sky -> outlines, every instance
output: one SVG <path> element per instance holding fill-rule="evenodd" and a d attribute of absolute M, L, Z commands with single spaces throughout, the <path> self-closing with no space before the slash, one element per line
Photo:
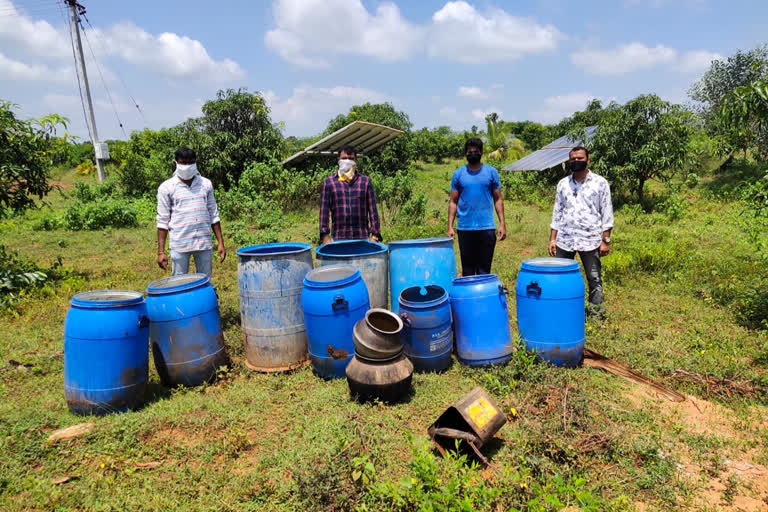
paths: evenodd
<path fill-rule="evenodd" d="M 654 93 L 671 102 L 688 103 L 687 90 L 716 60 L 768 42 L 768 1 L 762 0 L 590 0 L 449 1 L 441 0 L 223 0 L 218 2 L 187 0 L 133 0 L 129 2 L 81 0 L 87 11 L 82 38 L 100 140 L 124 137 L 135 129 L 169 127 L 201 114 L 201 106 L 221 89 L 242 88 L 263 94 L 286 136 L 316 135 L 325 129 L 329 120 L 358 103 L 387 101 L 408 114 L 415 128 L 449 125 L 458 130 L 484 126 L 484 116 L 491 111 L 508 121 L 531 120 L 552 124 L 582 108 L 592 99 L 623 102 L 641 94 Z M 88 139 L 75 71 L 67 10 L 62 0 L 0 0 L 0 99 L 17 105 L 16 114 L 24 119 L 57 112 L 71 120 L 66 132 Z"/>

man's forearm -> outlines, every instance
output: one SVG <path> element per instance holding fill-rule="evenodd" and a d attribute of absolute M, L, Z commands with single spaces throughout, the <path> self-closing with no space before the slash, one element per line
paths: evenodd
<path fill-rule="evenodd" d="M 159 228 L 157 230 L 158 254 L 165 254 L 165 246 L 168 232 L 169 231 L 165 229 Z"/>
<path fill-rule="evenodd" d="M 505 226 L 505 218 L 503 200 L 499 199 L 500 200 L 495 201 L 495 207 L 498 218 L 501 225 Z"/>
<path fill-rule="evenodd" d="M 551 229 L 550 236 L 550 242 L 556 240 L 558 231 L 554 229 Z"/>
<path fill-rule="evenodd" d="M 452 227 L 454 223 L 456 217 L 457 209 L 457 204 L 452 202 L 449 202 L 448 217 L 448 223 L 449 227 Z"/>
<path fill-rule="evenodd" d="M 212 228 L 218 244 L 219 246 L 223 246 L 224 244 L 220 221 L 212 225 Z"/>

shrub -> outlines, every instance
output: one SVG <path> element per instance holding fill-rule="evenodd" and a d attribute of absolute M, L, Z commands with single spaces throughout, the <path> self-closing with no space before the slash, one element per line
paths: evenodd
<path fill-rule="evenodd" d="M 62 228 L 64 224 L 64 222 L 60 215 L 51 214 L 43 217 L 36 222 L 32 225 L 32 229 L 36 231 L 51 231 Z"/>
<path fill-rule="evenodd" d="M 67 229 L 74 230 L 97 230 L 109 227 L 121 228 L 126 227 L 134 227 L 139 225 L 139 212 L 129 201 L 120 199 L 102 199 L 87 203 L 75 202 L 69 205 L 64 214 L 64 224 Z"/>

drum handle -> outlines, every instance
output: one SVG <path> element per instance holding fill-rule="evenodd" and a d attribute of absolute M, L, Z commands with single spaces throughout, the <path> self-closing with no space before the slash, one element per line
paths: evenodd
<path fill-rule="evenodd" d="M 402 321 L 410 327 L 411 325 L 411 323 L 410 318 L 406 312 L 404 312 L 400 314 Z"/>
<path fill-rule="evenodd" d="M 508 295 L 509 293 L 508 289 L 502 284 L 501 283 L 498 287 L 499 289 L 499 293 L 504 295 Z"/>
<path fill-rule="evenodd" d="M 332 304 L 332 308 L 335 312 L 341 309 L 348 309 L 349 303 L 348 305 L 348 301 L 344 299 L 343 295 L 337 295 L 335 298 L 334 302 Z"/>
<path fill-rule="evenodd" d="M 149 326 L 150 322 L 149 318 L 145 315 L 141 315 L 139 318 L 138 324 L 138 328 L 145 328 Z"/>
<path fill-rule="evenodd" d="M 540 296 L 542 291 L 537 281 L 533 281 L 526 286 L 526 290 L 527 294 L 534 294 L 538 296 Z"/>

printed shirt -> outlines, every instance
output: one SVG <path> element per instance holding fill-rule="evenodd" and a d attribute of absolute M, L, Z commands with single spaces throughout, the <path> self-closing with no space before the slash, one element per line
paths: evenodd
<path fill-rule="evenodd" d="M 451 182 L 451 190 L 460 192 L 457 207 L 457 230 L 478 230 L 495 229 L 493 198 L 493 191 L 500 189 L 500 181 L 498 172 L 494 167 L 483 164 L 480 170 L 470 171 L 466 165 L 459 168 L 454 171 Z"/>
<path fill-rule="evenodd" d="M 369 234 L 373 234 L 380 238 L 380 225 L 374 192 L 370 179 L 366 176 L 357 174 L 350 183 L 340 182 L 336 172 L 324 180 L 321 194 L 319 223 L 321 236 L 330 233 L 334 240 L 367 239 Z M 329 227 L 329 213 L 332 219 L 332 231 Z"/>
<path fill-rule="evenodd" d="M 169 230 L 169 248 L 174 251 L 182 253 L 208 249 L 212 249 L 211 232 L 211 225 L 220 222 L 217 205 L 215 200 L 211 181 L 198 175 L 194 177 L 189 187 L 175 175 L 160 185 L 157 195 L 157 228 Z"/>
<path fill-rule="evenodd" d="M 551 228 L 557 231 L 557 246 L 566 251 L 589 251 L 599 248 L 603 232 L 613 227 L 614 219 L 609 184 L 606 179 L 590 171 L 582 183 L 576 182 L 571 175 L 560 180 L 557 187 L 552 219 Z"/>

